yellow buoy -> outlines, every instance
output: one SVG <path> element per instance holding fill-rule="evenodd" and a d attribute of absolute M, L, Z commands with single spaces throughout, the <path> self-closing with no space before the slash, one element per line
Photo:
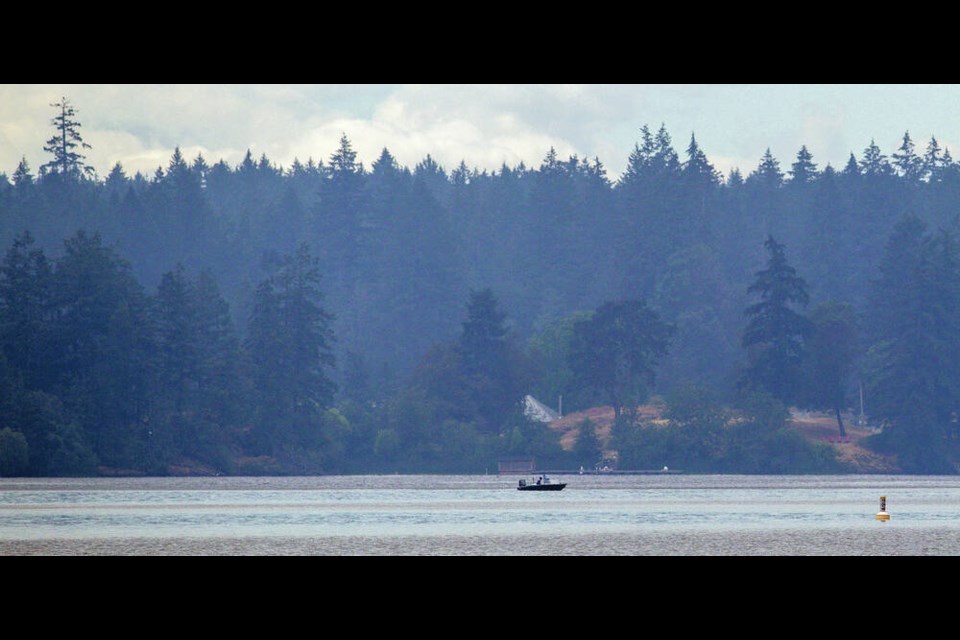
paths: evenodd
<path fill-rule="evenodd" d="M 880 496 L 880 511 L 875 515 L 875 519 L 879 521 L 886 521 L 890 520 L 890 514 L 886 510 L 886 496 Z"/>

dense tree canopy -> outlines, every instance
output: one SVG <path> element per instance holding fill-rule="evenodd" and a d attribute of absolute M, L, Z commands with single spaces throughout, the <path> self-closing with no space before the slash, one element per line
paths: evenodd
<path fill-rule="evenodd" d="M 883 255 L 880 277 L 874 285 L 872 299 L 876 314 L 869 317 L 875 341 L 868 355 L 871 362 L 872 383 L 870 388 L 873 414 L 890 422 L 880 437 L 881 445 L 898 454 L 901 465 L 912 471 L 946 472 L 953 470 L 959 434 L 957 418 L 960 407 L 960 283 L 960 247 L 955 226 L 931 233 L 917 218 L 907 218 L 898 225 Z"/>
<path fill-rule="evenodd" d="M 0 178 L 0 421 L 8 470 L 36 474 L 110 472 L 303 472 L 380 469 L 486 469 L 499 454 L 532 453 L 560 460 L 556 435 L 524 418 L 519 400 L 531 391 L 576 410 L 607 403 L 620 413 L 653 392 L 667 396 L 694 383 L 722 406 L 735 402 L 739 380 L 780 400 L 843 414 L 862 378 L 868 415 L 885 425 L 879 443 L 910 470 L 951 470 L 960 400 L 956 217 L 960 214 L 960 167 L 936 138 L 919 145 L 907 132 L 890 155 L 872 140 L 839 169 L 817 161 L 814 148 L 802 145 L 792 162 L 781 163 L 768 148 L 755 165 L 721 176 L 694 135 L 679 154 L 665 125 L 641 128 L 622 175 L 610 175 L 599 159 L 567 157 L 545 148 L 542 163 L 481 170 L 468 166 L 442 167 L 429 155 L 410 170 L 385 149 L 366 166 L 345 133 L 337 146 L 285 167 L 250 153 L 236 166 L 173 149 L 170 160 L 149 175 L 127 173 L 119 163 L 100 179 L 86 166 L 77 112 L 66 99 L 57 104 L 47 161 L 36 175 L 25 159 Z M 630 436 L 622 441 L 636 461 L 654 462 Z M 683 433 L 712 438 L 712 418 Z M 768 442 L 800 455 L 788 439 L 770 435 Z M 795 468 L 753 461 L 743 469 Z M 701 460 L 734 460 L 702 450 Z"/>
<path fill-rule="evenodd" d="M 606 302 L 598 308 L 591 317 L 574 325 L 572 343 L 569 357 L 571 367 L 580 385 L 597 389 L 614 409 L 616 419 L 620 418 L 625 409 L 631 417 L 638 405 L 644 401 L 655 378 L 655 367 L 659 359 L 667 353 L 673 327 L 662 322 L 657 314 L 642 301 Z"/>
<path fill-rule="evenodd" d="M 815 308 L 811 315 L 812 329 L 805 366 L 804 382 L 806 397 L 805 402 L 814 408 L 835 412 L 840 437 L 847 437 L 842 416 L 843 411 L 849 406 L 847 401 L 849 385 L 860 346 L 855 311 L 848 303 L 826 302 Z"/>

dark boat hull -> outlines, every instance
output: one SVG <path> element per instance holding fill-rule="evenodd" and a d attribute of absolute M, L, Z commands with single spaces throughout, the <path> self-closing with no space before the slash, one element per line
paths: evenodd
<path fill-rule="evenodd" d="M 530 484 L 523 486 L 519 486 L 517 490 L 524 491 L 559 491 L 566 487 L 566 483 L 552 483 L 550 484 Z"/>

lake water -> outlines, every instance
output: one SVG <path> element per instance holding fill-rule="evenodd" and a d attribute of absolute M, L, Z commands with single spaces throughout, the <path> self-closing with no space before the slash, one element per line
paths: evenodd
<path fill-rule="evenodd" d="M 272 478 L 0 479 L 0 555 L 36 554 L 417 555 L 929 555 L 960 555 L 960 478 L 933 476 L 742 476 L 711 475 L 639 476 L 555 476 L 569 485 L 563 492 L 516 492 L 516 476 L 343 476 Z M 886 495 L 890 522 L 874 521 L 881 495 Z"/>

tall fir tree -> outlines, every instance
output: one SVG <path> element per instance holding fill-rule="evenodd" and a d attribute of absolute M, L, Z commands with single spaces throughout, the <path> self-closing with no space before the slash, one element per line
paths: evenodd
<path fill-rule="evenodd" d="M 276 274 L 260 283 L 256 289 L 246 345 L 253 372 L 256 424 L 255 438 L 251 444 L 256 452 L 276 454 L 289 447 L 300 448 L 315 444 L 321 428 L 323 411 L 331 406 L 336 388 L 329 375 L 329 370 L 334 366 L 332 316 L 323 306 L 318 262 L 306 245 L 301 245 L 295 254 L 284 258 Z"/>
<path fill-rule="evenodd" d="M 909 184 L 915 184 L 920 181 L 923 175 L 923 159 L 916 155 L 915 146 L 908 131 L 903 134 L 902 143 L 897 152 L 892 157 L 894 166 L 900 176 Z"/>
<path fill-rule="evenodd" d="M 766 268 L 755 273 L 755 280 L 748 289 L 748 293 L 759 296 L 760 301 L 749 306 L 745 312 L 749 320 L 742 337 L 742 346 L 748 350 L 748 364 L 741 380 L 742 387 L 765 390 L 786 404 L 796 401 L 800 385 L 801 367 L 806 342 L 812 331 L 810 320 L 792 307 L 805 306 L 809 301 L 806 283 L 787 261 L 785 247 L 771 236 L 763 243 L 769 254 Z"/>
<path fill-rule="evenodd" d="M 80 133 L 81 124 L 77 119 L 77 111 L 65 96 L 60 102 L 49 105 L 58 110 L 57 115 L 52 118 L 51 123 L 55 129 L 54 135 L 48 140 L 44 149 L 53 156 L 52 160 L 41 166 L 41 173 L 51 172 L 75 178 L 84 177 L 92 177 L 95 173 L 93 167 L 86 165 L 81 150 L 93 148 L 84 141 Z"/>
<path fill-rule="evenodd" d="M 473 403 L 479 413 L 481 430 L 495 435 L 504 425 L 508 417 L 516 410 L 524 395 L 515 355 L 512 350 L 506 323 L 506 316 L 499 308 L 499 302 L 490 287 L 477 291 L 471 291 L 459 340 L 458 349 Z"/>

